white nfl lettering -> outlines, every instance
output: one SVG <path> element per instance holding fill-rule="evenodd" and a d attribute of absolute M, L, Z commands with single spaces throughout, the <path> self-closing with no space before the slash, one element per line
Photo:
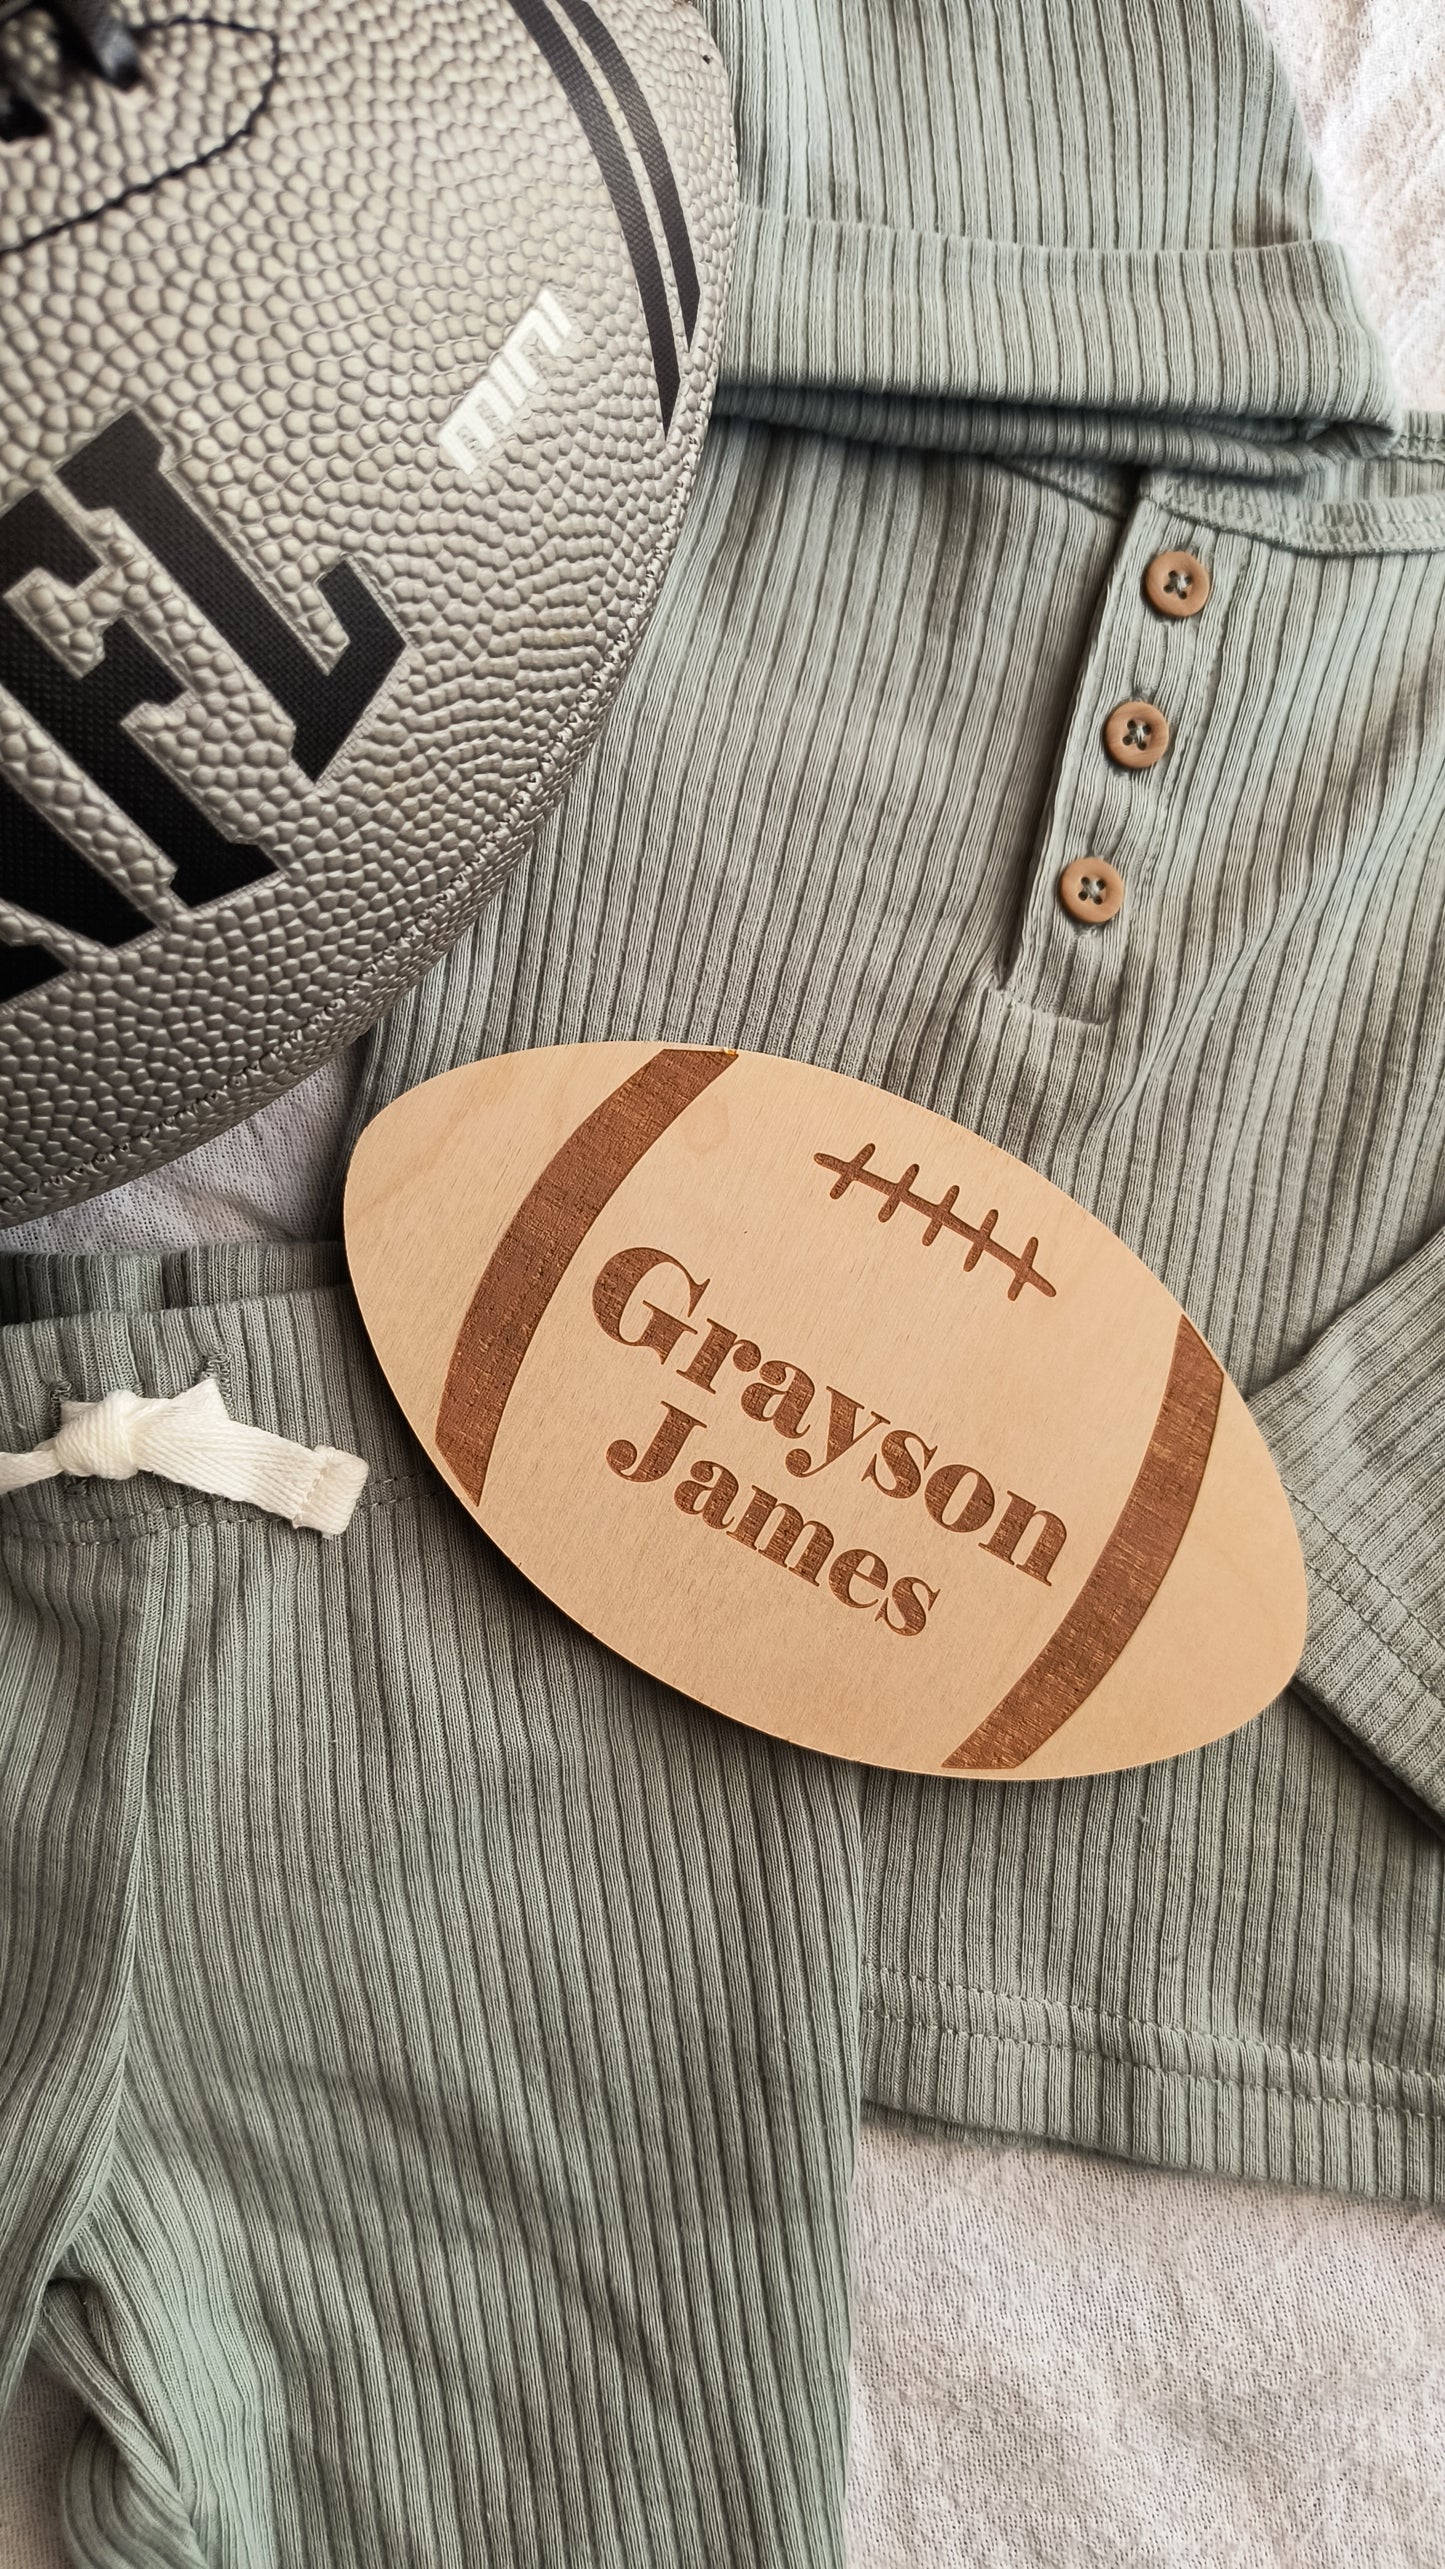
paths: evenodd
<path fill-rule="evenodd" d="M 441 453 L 470 478 L 499 443 L 543 380 L 528 351 L 536 348 L 554 356 L 575 328 L 572 321 L 551 289 L 544 289 L 510 333 L 497 354 L 440 431 Z"/>

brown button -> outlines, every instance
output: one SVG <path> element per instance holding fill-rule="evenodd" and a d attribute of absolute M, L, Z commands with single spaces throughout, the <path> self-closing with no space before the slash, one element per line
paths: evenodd
<path fill-rule="evenodd" d="M 1113 917 L 1121 908 L 1124 897 L 1124 881 L 1113 866 L 1102 860 L 1082 860 L 1069 864 L 1059 876 L 1058 891 L 1064 906 L 1075 918 L 1089 924 L 1101 924 Z"/>
<path fill-rule="evenodd" d="M 1149 769 L 1162 758 L 1169 747 L 1171 734 L 1167 718 L 1157 706 L 1145 700 L 1129 700 L 1117 706 L 1106 720 L 1103 735 L 1106 747 L 1116 762 L 1129 769 Z"/>
<path fill-rule="evenodd" d="M 1177 618 L 1193 617 L 1207 603 L 1211 589 L 1211 576 L 1205 563 L 1185 550 L 1172 550 L 1160 553 L 1151 560 L 1144 574 L 1144 591 L 1151 604 L 1164 615 Z"/>

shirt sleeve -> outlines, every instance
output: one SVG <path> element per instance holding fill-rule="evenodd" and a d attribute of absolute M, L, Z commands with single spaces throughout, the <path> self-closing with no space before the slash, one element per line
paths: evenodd
<path fill-rule="evenodd" d="M 1251 1410 L 1273 1454 L 1294 1510 L 1311 1593 L 1307 1640 L 1295 1683 L 1372 1764 L 1438 1823 L 1445 1822 L 1445 1230 L 1335 1320 L 1294 1366 L 1253 1397 Z"/>
<path fill-rule="evenodd" d="M 717 402 L 718 412 L 859 439 L 1021 458 L 1054 457 L 1269 477 L 1390 446 L 1402 423 L 1389 369 L 1327 215 L 1297 111 L 1262 28 L 1243 0 L 1085 0 L 1012 0 L 1002 11 L 949 0 L 924 10 L 883 10 L 866 38 L 851 0 L 790 0 L 783 36 L 775 0 L 707 0 L 706 11 L 735 88 L 741 205 Z"/>

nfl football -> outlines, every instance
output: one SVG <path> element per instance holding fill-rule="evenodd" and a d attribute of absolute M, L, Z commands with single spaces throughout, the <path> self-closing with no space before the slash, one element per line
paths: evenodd
<path fill-rule="evenodd" d="M 736 182 L 725 76 L 700 18 L 666 0 L 232 0 L 189 14 L 155 0 L 0 3 L 0 1220 L 14 1221 L 112 1185 L 220 1129 L 303 1075 L 371 1022 L 457 936 L 525 846 L 606 712 L 676 540 L 711 399 Z"/>
<path fill-rule="evenodd" d="M 1199 1746 L 1256 1715 L 1290 1679 L 1305 1637 L 1305 1573 L 1286 1495 L 1244 1401 L 1178 1303 L 1117 1236 L 1027 1166 L 944 1118 L 845 1076 L 789 1061 L 690 1047 L 603 1043 L 491 1059 L 431 1080 L 388 1106 L 363 1133 L 347 1176 L 346 1249 L 364 1320 L 403 1411 L 456 1495 L 526 1576 L 599 1639 L 700 1703 L 815 1750 L 933 1774 L 1030 1780 L 1124 1767 Z"/>

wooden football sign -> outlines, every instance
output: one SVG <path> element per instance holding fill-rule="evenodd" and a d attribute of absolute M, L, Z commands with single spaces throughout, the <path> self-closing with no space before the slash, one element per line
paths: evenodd
<path fill-rule="evenodd" d="M 403 1411 L 454 1492 L 521 1572 L 601 1641 L 704 1706 L 814 1749 L 871 1763 L 954 1776 L 1032 1779 L 1109 1770 L 1190 1750 L 1251 1718 L 1288 1682 L 1304 1639 L 1305 1574 L 1286 1496 L 1242 1399 L 1170 1293 L 1110 1231 L 1022 1163 L 945 1119 L 853 1079 L 785 1059 L 621 1042 L 550 1049 L 482 1061 L 409 1091 L 364 1132 L 349 1170 L 345 1221 L 349 1264 L 366 1326 Z"/>

